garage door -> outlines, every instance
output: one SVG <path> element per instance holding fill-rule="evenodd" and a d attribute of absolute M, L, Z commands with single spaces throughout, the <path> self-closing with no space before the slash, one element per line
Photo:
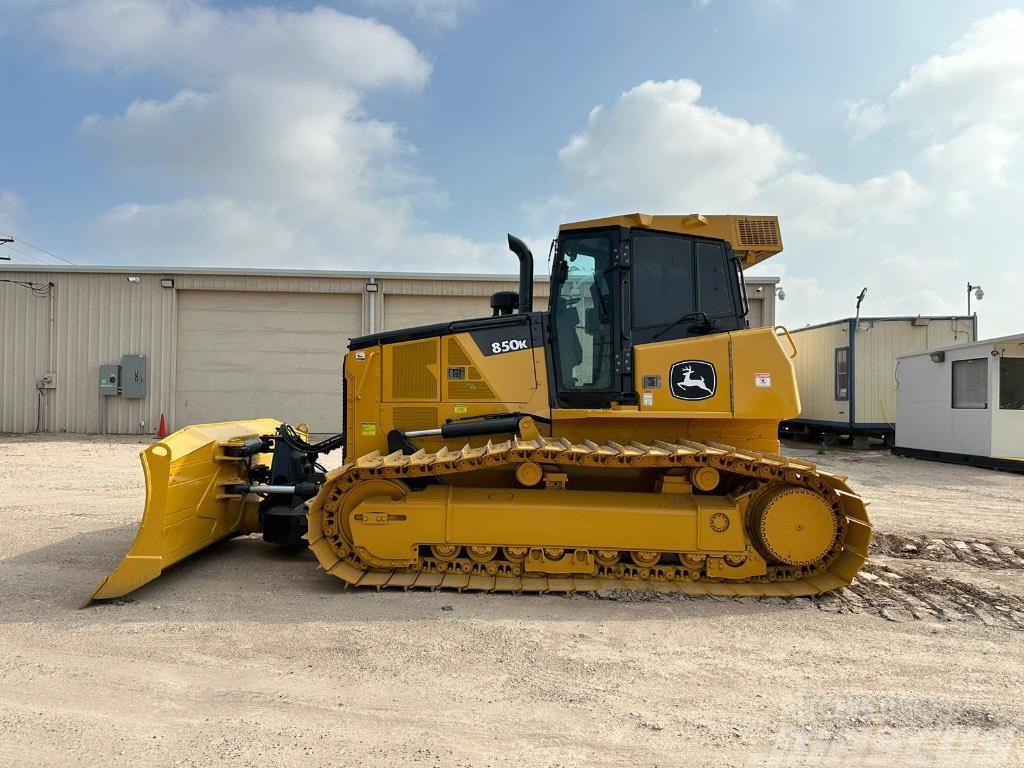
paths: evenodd
<path fill-rule="evenodd" d="M 272 417 L 296 424 L 305 420 L 315 432 L 338 432 L 342 421 L 341 384 L 342 359 L 350 337 L 359 334 L 361 323 L 361 295 L 225 291 L 181 291 L 178 295 L 177 359 L 174 428 L 189 424 L 257 417 Z"/>
<path fill-rule="evenodd" d="M 387 294 L 384 301 L 384 330 L 393 330 L 456 320 L 489 317 L 492 313 L 489 303 L 490 296 L 456 296 Z"/>

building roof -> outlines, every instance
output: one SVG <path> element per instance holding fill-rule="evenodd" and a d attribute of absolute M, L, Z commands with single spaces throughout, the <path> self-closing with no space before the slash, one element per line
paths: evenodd
<path fill-rule="evenodd" d="M 862 316 L 858 318 L 851 316 L 812 325 L 789 329 L 791 334 L 814 329 L 843 324 L 848 324 L 857 320 L 861 322 L 901 321 L 925 320 L 930 321 L 953 320 L 965 320 L 969 321 L 973 319 L 973 315 L 932 316 L 916 315 L 914 316 Z"/>
<path fill-rule="evenodd" d="M 334 278 L 454 280 L 478 280 L 518 282 L 518 274 L 365 271 L 272 269 L 236 267 L 193 267 L 171 266 L 167 267 L 145 266 L 19 264 L 0 264 L 0 271 L 58 273 L 157 274 L 169 277 L 188 274 L 297 277 Z M 781 278 L 745 276 L 745 282 L 762 285 L 778 283 Z M 547 275 L 535 274 L 535 278 L 547 279 Z"/>
<path fill-rule="evenodd" d="M 956 350 L 961 350 L 965 348 L 981 346 L 990 346 L 998 344 L 1011 344 L 1016 343 L 1024 345 L 1024 333 L 1016 334 L 988 339 L 982 339 L 975 341 L 959 344 L 933 348 L 926 351 L 896 355 L 897 358 L 901 358 L 922 355 L 928 355 L 934 352 Z"/>

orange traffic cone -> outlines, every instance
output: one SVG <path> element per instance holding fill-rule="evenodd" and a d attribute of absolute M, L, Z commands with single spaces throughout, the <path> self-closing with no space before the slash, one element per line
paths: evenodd
<path fill-rule="evenodd" d="M 158 428 L 156 434 L 157 438 L 160 439 L 167 437 L 167 430 L 166 426 L 165 417 L 163 413 L 161 413 Z"/>

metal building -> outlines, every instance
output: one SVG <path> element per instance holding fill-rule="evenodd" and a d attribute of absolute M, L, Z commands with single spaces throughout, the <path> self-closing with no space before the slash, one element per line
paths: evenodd
<path fill-rule="evenodd" d="M 791 331 L 798 352 L 793 361 L 799 388 L 802 410 L 799 418 L 783 424 L 783 432 L 812 434 L 827 432 L 880 437 L 891 440 L 895 425 L 896 358 L 900 355 L 927 350 L 934 347 L 972 342 L 976 337 L 976 318 L 967 316 L 935 317 L 873 317 L 847 318 Z"/>
<path fill-rule="evenodd" d="M 162 414 L 172 430 L 193 423 L 263 416 L 310 424 L 315 432 L 336 432 L 341 424 L 341 362 L 350 338 L 377 331 L 490 315 L 489 298 L 494 291 L 517 290 L 517 277 L 502 275 L 368 273 L 325 271 L 130 268 L 6 265 L 0 273 L 0 432 L 154 433 Z M 746 278 L 751 326 L 774 324 L 775 278 Z M 536 307 L 546 306 L 547 280 L 538 278 L 535 289 Z"/>
<path fill-rule="evenodd" d="M 894 453 L 922 458 L 974 464 L 1024 472 L 1024 334 L 932 349 L 925 352 L 899 356 L 897 369 L 899 383 L 896 394 L 897 424 Z"/>

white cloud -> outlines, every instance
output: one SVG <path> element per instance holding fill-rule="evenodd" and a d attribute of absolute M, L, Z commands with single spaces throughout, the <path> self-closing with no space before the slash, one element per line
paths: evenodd
<path fill-rule="evenodd" d="M 935 55 L 922 64 L 913 67 L 909 75 L 897 85 L 881 105 L 862 103 L 853 120 L 865 114 L 884 115 L 884 121 L 898 122 L 917 131 L 940 132 L 959 129 L 977 123 L 1019 125 L 1024 119 L 1024 20 L 1024 11 L 1013 9 L 987 17 L 973 24 L 966 34 L 944 53 Z"/>
<path fill-rule="evenodd" d="M 904 170 L 854 183 L 841 182 L 801 168 L 806 160 L 789 147 L 774 127 L 749 122 L 700 103 L 701 87 L 691 80 L 647 82 L 624 93 L 612 105 L 594 107 L 584 129 L 573 136 L 558 154 L 567 190 L 529 203 L 525 210 L 538 221 L 547 214 L 595 216 L 599 212 L 646 211 L 660 213 L 711 212 L 740 210 L 778 213 L 785 218 L 787 232 L 815 238 L 848 237 L 864 222 L 905 222 L 930 197 L 926 189 Z"/>
<path fill-rule="evenodd" d="M 969 209 L 972 192 L 989 187 L 1006 187 L 1009 183 L 1008 173 L 1012 166 L 1020 140 L 1020 134 L 997 124 L 981 123 L 971 126 L 943 142 L 936 141 L 929 145 L 922 154 L 938 179 Z"/>
<path fill-rule="evenodd" d="M 788 273 L 784 280 L 788 300 L 779 305 L 779 320 L 799 326 L 854 314 L 855 296 L 864 285 L 870 288 L 865 314 L 949 314 L 963 311 L 962 286 L 969 279 L 1004 287 L 1017 262 L 1005 258 L 1005 245 L 1013 239 L 1014 210 L 1024 203 L 1014 154 L 1019 144 L 1015 131 L 997 123 L 965 126 L 921 149 L 923 172 L 897 167 L 865 178 L 837 179 L 820 172 L 772 126 L 755 124 L 701 103 L 699 85 L 686 80 L 641 84 L 609 104 L 595 107 L 578 133 L 570 137 L 558 154 L 564 181 L 552 193 L 523 207 L 539 229 L 541 223 L 639 210 L 652 213 L 727 212 L 778 214 L 781 218 Z M 985 332 L 1014 329 L 1013 300 L 994 297 L 984 305 Z M 950 209 L 975 204 L 977 211 L 969 227 L 951 221 Z M 772 260 L 755 270 L 757 274 L 780 273 L 783 265 Z"/>
<path fill-rule="evenodd" d="M 234 78 L 209 93 L 183 89 L 167 101 L 137 101 L 115 118 L 91 116 L 82 123 L 82 135 L 106 150 L 125 173 L 157 182 L 285 203 L 332 207 L 357 205 L 365 188 L 400 184 L 404 179 L 402 170 L 389 164 L 399 163 L 405 154 L 396 126 L 362 118 L 356 94 L 318 85 L 303 85 Z"/>
<path fill-rule="evenodd" d="M 476 0 L 363 0 L 363 3 L 373 9 L 378 9 L 386 13 L 407 16 L 437 30 L 445 30 L 454 28 L 464 16 L 476 10 L 477 6 Z"/>
<path fill-rule="evenodd" d="M 902 130 L 909 140 L 927 142 L 921 153 L 933 187 L 947 214 L 974 213 L 982 199 L 989 205 L 999 205 L 991 196 L 999 190 L 1024 183 L 1021 167 L 1022 131 L 1024 120 L 1024 11 L 1013 9 L 977 21 L 943 53 L 934 55 L 915 67 L 881 102 L 861 101 L 850 108 L 847 120 L 861 138 L 885 125 Z"/>
<path fill-rule="evenodd" d="M 780 215 L 785 223 L 785 232 L 813 239 L 850 238 L 862 227 L 874 228 L 879 224 L 904 223 L 910 221 L 913 212 L 929 199 L 929 192 L 904 170 L 856 183 L 839 182 L 821 174 L 795 170 L 784 174 L 766 184 L 756 199 L 760 209 Z"/>
<path fill-rule="evenodd" d="M 286 266 L 312 244 L 301 242 L 298 233 L 279 219 L 279 212 L 271 206 L 241 204 L 229 198 L 201 197 L 171 203 L 152 205 L 126 204 L 116 206 L 94 222 L 89 235 L 106 250 L 107 260 L 136 264 L 148 263 L 206 265 L 217 263 L 236 263 Z"/>
<path fill-rule="evenodd" d="M 610 106 L 597 106 L 591 111 L 585 129 L 572 137 L 557 155 L 574 198 L 597 204 L 610 203 L 618 209 L 623 205 L 630 210 L 684 211 L 721 209 L 747 202 L 756 197 L 763 182 L 776 176 L 794 157 L 773 127 L 751 123 L 698 103 L 702 87 L 691 79 L 660 82 L 648 81 L 626 92 Z"/>
<path fill-rule="evenodd" d="M 478 243 L 453 235 L 419 230 L 401 223 L 360 232 L 340 221 L 336 229 L 325 233 L 323 221 L 316 221 L 316 226 L 304 227 L 291 211 L 270 203 L 240 202 L 232 198 L 207 196 L 154 205 L 125 204 L 116 207 L 93 222 L 89 237 L 100 246 L 106 260 L 132 264 L 147 263 L 186 265 L 239 264 L 277 268 L 315 268 L 349 270 L 480 272 L 513 273 L 515 269 L 504 243 Z"/>
<path fill-rule="evenodd" d="M 880 128 L 888 121 L 883 105 L 865 100 L 861 100 L 847 106 L 847 120 L 855 132 L 857 139 L 866 137 Z"/>
<path fill-rule="evenodd" d="M 403 35 L 376 20 L 356 18 L 322 6 L 305 12 L 258 8 L 226 11 L 196 0 L 61 0 L 41 6 L 36 31 L 56 44 L 65 61 L 87 73 L 144 73 L 171 86 L 171 97 L 136 99 L 117 115 L 88 115 L 79 127 L 83 139 L 106 155 L 124 176 L 150 184 L 170 199 L 154 204 L 124 203 L 96 219 L 90 235 L 103 259 L 172 263 L 220 263 L 457 271 L 478 270 L 495 254 L 495 246 L 423 229 L 418 215 L 443 203 L 443 195 L 413 167 L 415 149 L 403 139 L 400 126 L 374 119 L 363 106 L 368 93 L 386 88 L 417 92 L 432 72 L 427 58 Z M 407 8 L 442 25 L 469 7 L 465 2 L 423 2 Z"/>
<path fill-rule="evenodd" d="M 74 0 L 57 3 L 41 22 L 52 39 L 59 44 L 65 56 L 80 67 L 155 72 L 175 81 L 203 87 L 243 74 L 254 79 L 331 85 L 342 88 L 367 88 L 396 84 L 419 87 L 429 78 L 431 66 L 413 44 L 395 30 L 372 19 L 359 19 L 322 6 L 303 13 L 259 7 L 228 12 L 194 0 Z"/>

